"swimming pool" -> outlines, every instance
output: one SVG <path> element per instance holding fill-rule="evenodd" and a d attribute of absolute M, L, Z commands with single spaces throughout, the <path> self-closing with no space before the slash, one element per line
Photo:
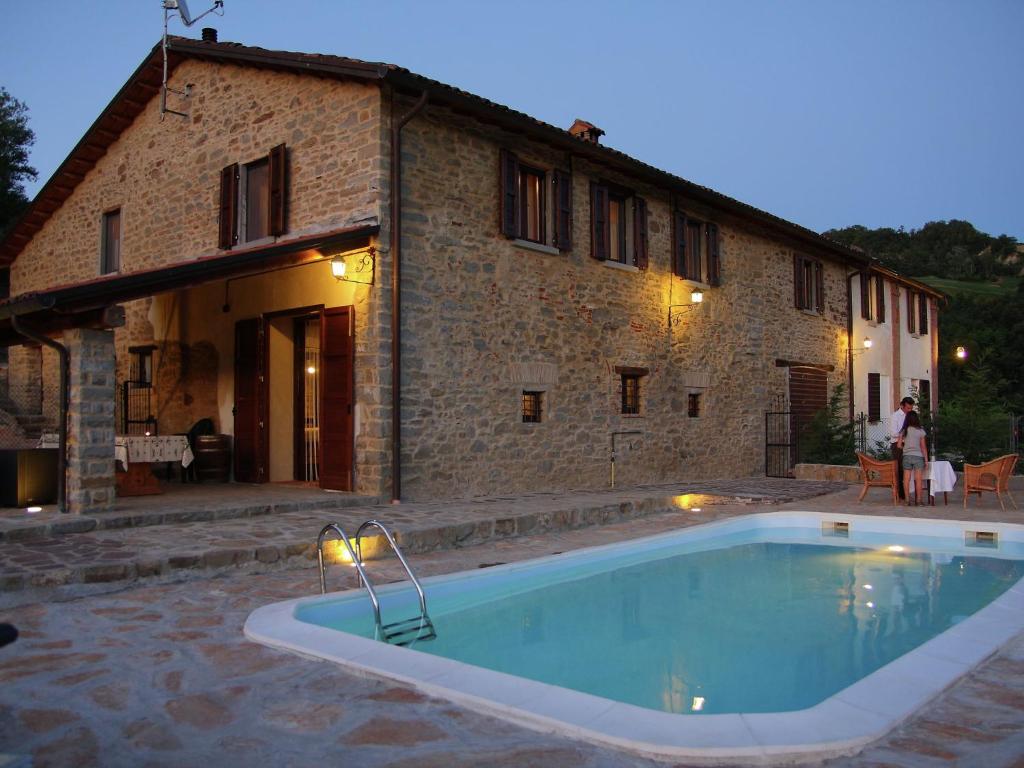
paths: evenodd
<path fill-rule="evenodd" d="M 372 613 L 364 590 L 273 604 L 254 611 L 244 629 L 251 639 L 412 683 L 421 689 L 523 723 L 649 754 L 711 761 L 729 759 L 787 760 L 848 752 L 880 736 L 1024 628 L 1024 530 L 1020 525 L 983 525 L 996 540 L 974 536 L 979 524 L 801 513 L 770 513 L 739 518 L 629 542 L 423 581 L 438 639 L 406 649 L 374 642 Z M 415 593 L 402 584 L 380 588 L 385 621 L 417 614 Z"/>

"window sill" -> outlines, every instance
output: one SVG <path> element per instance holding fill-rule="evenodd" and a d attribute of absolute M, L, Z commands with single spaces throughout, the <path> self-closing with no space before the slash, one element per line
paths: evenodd
<path fill-rule="evenodd" d="M 557 248 L 543 244 L 527 240 L 519 239 L 513 239 L 511 243 L 515 246 L 523 249 L 554 256 L 562 254 Z"/>
<path fill-rule="evenodd" d="M 675 277 L 684 285 L 692 289 L 699 289 L 702 291 L 708 291 L 713 287 L 708 283 L 676 275 Z"/>
<path fill-rule="evenodd" d="M 818 312 L 817 310 L 805 308 L 802 308 L 798 310 L 802 313 L 807 315 L 816 317 L 821 316 L 822 313 Z"/>
<path fill-rule="evenodd" d="M 624 271 L 637 273 L 641 271 L 636 267 L 632 265 L 624 264 L 620 262 L 608 260 L 602 261 L 602 264 L 607 267 Z"/>

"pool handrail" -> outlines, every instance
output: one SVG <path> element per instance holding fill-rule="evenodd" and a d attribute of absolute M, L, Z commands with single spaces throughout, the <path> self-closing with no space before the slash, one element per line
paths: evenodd
<path fill-rule="evenodd" d="M 360 559 L 353 550 L 348 538 L 338 523 L 332 523 L 324 526 L 319 535 L 317 542 L 317 549 L 320 579 L 321 594 L 326 594 L 326 567 L 323 556 L 323 544 L 326 536 L 332 529 L 336 532 L 351 558 L 368 593 L 372 603 L 375 617 L 375 622 L 378 628 L 381 624 L 380 603 L 375 591 L 364 570 Z"/>
<path fill-rule="evenodd" d="M 427 617 L 425 593 L 388 528 L 381 522 L 373 518 L 363 523 L 358 529 L 355 538 L 356 552 L 361 558 L 361 538 L 366 528 L 377 527 L 383 534 L 402 565 L 406 573 L 417 592 L 419 598 L 421 617 Z M 360 574 L 365 582 L 365 575 L 360 568 Z M 378 613 L 378 624 L 379 622 L 379 611 Z"/>

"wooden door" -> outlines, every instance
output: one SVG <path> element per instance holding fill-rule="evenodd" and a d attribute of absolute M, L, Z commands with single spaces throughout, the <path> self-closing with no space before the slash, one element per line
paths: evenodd
<path fill-rule="evenodd" d="M 266 322 L 262 317 L 237 321 L 235 329 L 234 405 L 234 475 L 237 482 L 259 483 L 268 482 L 269 448 L 267 440 L 269 391 L 269 382 L 266 374 L 267 346 Z"/>
<path fill-rule="evenodd" d="M 349 491 L 353 490 L 354 396 L 354 319 L 352 307 L 325 309 L 322 314 L 321 331 L 320 444 L 321 448 L 320 487 L 327 489 Z"/>
<path fill-rule="evenodd" d="M 795 366 L 790 368 L 789 387 L 790 410 L 792 422 L 792 435 L 798 439 L 816 413 L 827 407 L 827 373 L 823 370 L 806 366 Z M 800 456 L 793 456 L 793 463 L 800 462 Z"/>

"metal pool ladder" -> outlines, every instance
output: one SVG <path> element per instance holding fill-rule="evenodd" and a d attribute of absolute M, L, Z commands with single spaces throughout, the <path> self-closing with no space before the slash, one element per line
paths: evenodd
<path fill-rule="evenodd" d="M 357 529 L 354 552 L 348 538 L 339 524 L 333 523 L 326 525 L 318 536 L 317 546 L 321 594 L 326 594 L 326 566 L 323 556 L 323 546 L 327 534 L 333 530 L 338 536 L 357 570 L 361 583 L 365 586 L 373 607 L 375 622 L 375 639 L 401 646 L 409 645 L 415 642 L 435 639 L 437 634 L 427 612 L 425 593 L 388 528 L 379 520 L 368 520 Z M 375 590 L 363 566 L 361 558 L 361 538 L 365 531 L 373 526 L 379 529 L 399 560 L 419 597 L 420 615 L 387 624 L 382 624 L 380 602 Z"/>

